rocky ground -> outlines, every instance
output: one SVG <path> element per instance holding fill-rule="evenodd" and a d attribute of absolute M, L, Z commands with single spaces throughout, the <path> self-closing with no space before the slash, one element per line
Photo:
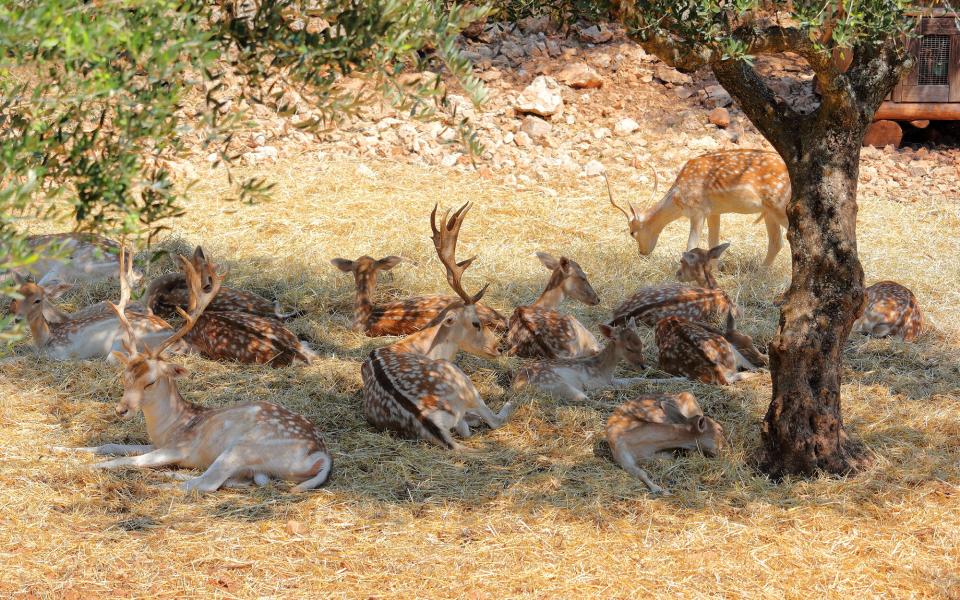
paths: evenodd
<path fill-rule="evenodd" d="M 255 126 L 242 137 L 241 160 L 251 164 L 274 161 L 282 154 L 317 153 L 318 158 L 350 156 L 364 161 L 391 160 L 464 171 L 477 169 L 481 174 L 521 188 L 535 186 L 552 196 L 551 181 L 559 177 L 591 177 L 608 168 L 635 186 L 648 189 L 655 169 L 661 179 L 671 179 L 688 158 L 719 149 L 769 147 L 725 91 L 706 71 L 691 77 L 676 71 L 628 40 L 617 27 L 575 28 L 561 34 L 547 19 L 526 19 L 516 26 L 490 22 L 463 39 L 463 47 L 489 91 L 489 101 L 477 109 L 464 95 L 451 94 L 453 113 L 431 122 L 418 121 L 387 106 L 371 106 L 335 128 L 319 132 L 306 132 L 296 126 L 318 117 L 292 90 L 286 94 L 296 112 L 283 117 L 265 106 L 250 106 Z M 906 202 L 918 192 L 958 199 L 956 179 L 960 165 L 960 149 L 918 144 L 897 149 L 864 149 L 861 170 L 862 192 L 903 193 Z M 766 61 L 760 65 L 776 92 L 792 103 L 810 102 L 811 75 L 796 61 L 788 57 Z M 459 116 L 470 117 L 486 150 L 474 164 L 455 142 L 456 132 L 449 125 Z M 173 166 L 188 179 L 199 176 L 203 161 L 188 159 Z M 364 82 L 352 78 L 343 82 L 344 87 L 360 87 Z M 206 157 L 198 144 L 195 158 Z M 410 77 L 433 76 L 413 73 Z M 661 181 L 661 192 L 669 181 Z"/>

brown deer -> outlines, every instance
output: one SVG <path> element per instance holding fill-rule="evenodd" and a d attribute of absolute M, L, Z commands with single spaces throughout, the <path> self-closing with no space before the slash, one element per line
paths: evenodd
<path fill-rule="evenodd" d="M 246 305 L 241 294 L 234 293 L 218 304 L 218 299 L 224 289 L 218 287 L 218 292 L 195 324 L 183 336 L 192 349 L 213 360 L 233 361 L 248 364 L 268 364 L 275 368 L 297 363 L 309 364 L 314 356 L 312 350 L 304 343 L 278 319 L 236 309 Z M 204 290 L 209 288 L 210 273 L 216 268 L 205 255 L 202 249 L 198 246 L 191 261 L 192 270 L 197 272 Z M 215 305 L 222 310 L 210 310 Z M 182 310 L 181 306 L 176 306 L 178 311 Z"/>
<path fill-rule="evenodd" d="M 704 416 L 694 396 L 687 392 L 674 395 L 662 394 L 644 395 L 617 407 L 606 422 L 606 437 L 615 461 L 626 471 L 640 478 L 654 494 L 670 494 L 666 490 L 655 484 L 645 470 L 639 466 L 638 462 L 661 456 L 668 456 L 667 451 L 678 449 L 699 450 L 708 456 L 716 456 L 725 444 L 722 426 L 711 418 Z"/>
<path fill-rule="evenodd" d="M 878 337 L 892 336 L 901 338 L 905 341 L 913 341 L 922 333 L 924 326 L 924 318 L 914 294 L 907 288 L 895 282 L 889 281 L 882 281 L 868 287 L 865 292 L 864 312 L 854 323 L 853 330 L 869 336 Z"/>
<path fill-rule="evenodd" d="M 335 258 L 329 262 L 342 271 L 354 275 L 356 288 L 353 329 L 364 333 L 370 337 L 406 335 L 420 331 L 450 306 L 460 301 L 457 297 L 433 295 L 412 297 L 379 305 L 372 302 L 376 287 L 378 273 L 394 268 L 402 259 L 396 256 L 388 256 L 378 260 L 366 255 L 354 260 Z M 507 319 L 494 309 L 478 304 L 475 308 L 482 322 L 497 332 L 507 330 Z"/>
<path fill-rule="evenodd" d="M 709 225 L 709 246 L 716 247 L 720 238 L 720 217 L 722 213 L 760 214 L 766 226 L 768 237 L 768 247 L 764 265 L 770 266 L 783 245 L 781 229 L 787 227 L 786 207 L 791 195 L 790 179 L 785 165 L 779 155 L 769 151 L 741 149 L 708 154 L 690 160 L 682 168 L 673 185 L 658 203 L 646 210 L 639 212 L 628 202 L 629 214 L 615 203 L 610 192 L 610 203 L 627 217 L 630 235 L 637 241 L 639 253 L 647 256 L 654 250 L 661 232 L 666 225 L 682 217 L 690 219 L 690 232 L 687 245 L 688 251 L 698 247 L 704 222 Z"/>
<path fill-rule="evenodd" d="M 507 402 L 498 414 L 494 414 L 483 401 L 470 379 L 452 361 L 459 350 L 486 357 L 499 357 L 498 340 L 489 327 L 480 320 L 476 305 L 486 291 L 487 285 L 471 297 L 461 284 L 462 275 L 476 257 L 457 262 L 455 252 L 459 231 L 470 206 L 467 202 L 448 219 L 449 211 L 444 214 L 438 230 L 436 223 L 436 206 L 430 215 L 434 245 L 441 262 L 445 266 L 448 283 L 461 300 L 448 306 L 426 327 L 393 344 L 374 350 L 362 365 L 363 405 L 366 418 L 377 429 L 394 431 L 405 437 L 424 439 L 453 450 L 470 450 L 452 437 L 451 428 L 464 437 L 471 435 L 468 419 L 479 417 L 492 428 L 501 426 L 513 411 L 513 403 Z"/>
<path fill-rule="evenodd" d="M 635 321 L 631 319 L 625 326 L 614 326 L 600 325 L 601 333 L 609 340 L 604 348 L 598 354 L 578 358 L 538 361 L 521 367 L 514 378 L 512 387 L 517 390 L 527 387 L 534 387 L 559 399 L 577 401 L 586 401 L 588 392 L 609 387 L 622 388 L 643 382 L 648 383 L 664 382 L 673 379 L 615 378 L 614 373 L 619 363 L 624 360 L 633 367 L 643 367 L 643 347 Z"/>
<path fill-rule="evenodd" d="M 599 345 L 592 333 L 573 316 L 560 313 L 557 309 L 565 298 L 569 297 L 590 306 L 599 305 L 599 299 L 579 264 L 566 257 L 557 258 L 539 251 L 537 255 L 543 265 L 551 271 L 551 276 L 543 292 L 533 304 L 517 307 L 511 317 L 507 339 L 509 355 L 531 358 L 570 358 L 594 354 L 599 351 Z"/>
<path fill-rule="evenodd" d="M 118 258 L 121 244 L 99 235 L 88 233 L 61 233 L 28 236 L 26 240 L 27 245 L 42 257 L 28 269 L 35 276 L 38 285 L 46 287 L 58 284 L 94 283 L 112 278 L 117 278 L 120 272 L 120 266 Z M 126 274 L 130 284 L 135 285 L 143 275 L 132 269 Z"/>
<path fill-rule="evenodd" d="M 693 287 L 681 284 L 667 284 L 663 285 L 644 287 L 629 297 L 614 310 L 610 324 L 622 324 L 633 318 L 653 328 L 664 317 L 674 316 L 693 321 L 709 321 L 728 312 L 739 314 L 738 309 L 723 290 L 717 288 Z"/>
<path fill-rule="evenodd" d="M 304 417 L 270 402 L 257 402 L 212 409 L 197 406 L 183 399 L 177 388 L 176 379 L 186 374 L 184 367 L 167 361 L 163 354 L 171 345 L 184 338 L 197 324 L 204 310 L 219 290 L 220 278 L 210 271 L 211 288 L 205 290 L 200 282 L 200 275 L 189 261 L 181 257 L 190 293 L 188 311 L 180 310 L 185 322 L 178 331 L 154 349 L 138 350 L 138 336 L 125 315 L 125 296 L 114 310 L 125 329 L 124 346 L 126 353 L 116 352 L 115 356 L 124 366 L 124 393 L 116 408 L 117 415 L 128 419 L 143 410 L 148 436 L 153 445 L 128 445 L 108 444 L 100 447 L 79 449 L 101 455 L 124 455 L 120 458 L 96 464 L 97 468 L 152 467 L 174 465 L 185 468 L 206 469 L 202 475 L 185 481 L 180 487 L 185 491 L 212 492 L 224 485 L 238 485 L 250 480 L 263 486 L 272 478 L 299 482 L 291 491 L 302 492 L 323 484 L 329 476 L 333 463 L 319 431 Z"/>
<path fill-rule="evenodd" d="M 655 340 L 659 350 L 659 367 L 669 373 L 683 376 L 706 383 L 724 385 L 757 376 L 758 373 L 739 372 L 740 367 L 749 371 L 766 364 L 767 358 L 755 349 L 750 336 L 736 331 L 733 313 L 727 313 L 726 328 L 723 332 L 704 324 L 689 321 L 672 316 L 663 319 L 656 325 Z"/>
<path fill-rule="evenodd" d="M 14 275 L 15 279 L 20 285 L 17 294 L 21 297 L 11 302 L 10 309 L 17 320 L 25 320 L 30 328 L 35 346 L 39 352 L 55 360 L 86 359 L 111 357 L 111 352 L 121 347 L 122 325 L 113 312 L 105 311 L 101 305 L 95 305 L 73 314 L 67 313 L 54 306 L 51 302 L 73 284 L 63 283 L 47 288 L 35 283 L 23 281 L 22 276 Z M 130 322 L 137 335 L 149 344 L 156 344 L 170 336 L 173 330 L 167 322 L 157 317 L 136 312 L 131 306 L 129 317 Z M 132 270 L 132 260 L 126 263 L 125 249 L 121 247 L 120 253 L 121 263 L 127 264 L 126 273 L 120 277 L 122 295 L 130 296 L 128 275 Z"/>
<path fill-rule="evenodd" d="M 725 243 L 706 250 L 697 248 L 684 252 L 681 256 L 680 266 L 676 275 L 680 282 L 692 282 L 709 289 L 720 289 L 712 272 L 712 266 L 727 249 L 730 244 Z"/>

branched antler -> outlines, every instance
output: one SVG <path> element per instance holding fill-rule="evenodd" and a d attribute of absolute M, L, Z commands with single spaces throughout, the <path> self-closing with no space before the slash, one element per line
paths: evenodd
<path fill-rule="evenodd" d="M 110 303 L 111 307 L 116 314 L 123 328 L 124 332 L 122 341 L 124 348 L 130 357 L 134 356 L 137 352 L 137 341 L 135 333 L 125 314 L 126 306 L 130 299 L 131 295 L 130 279 L 133 271 L 133 259 L 132 255 L 127 261 L 125 239 L 120 239 L 119 268 L 120 292 L 119 305 Z"/>
<path fill-rule="evenodd" d="M 160 356 L 163 351 L 184 337 L 196 324 L 200 316 L 220 290 L 221 278 L 217 274 L 211 261 L 205 258 L 200 248 L 194 256 L 200 266 L 199 270 L 194 266 L 194 262 L 182 256 L 178 256 L 183 269 L 189 291 L 188 312 L 177 306 L 178 312 L 185 321 L 179 330 L 165 340 L 155 349 L 149 351 L 150 356 L 155 358 Z M 209 289 L 205 288 L 204 282 L 209 281 Z"/>
<path fill-rule="evenodd" d="M 431 214 L 432 239 L 439 257 L 446 270 L 447 280 L 452 289 L 460 296 L 467 305 L 474 304 L 482 298 L 489 284 L 483 286 L 480 291 L 471 297 L 462 287 L 461 279 L 464 272 L 475 260 L 475 256 L 457 263 L 455 256 L 458 234 L 464 218 L 471 207 L 471 203 L 467 202 L 448 219 L 449 210 L 444 212 L 439 230 L 436 224 L 436 215 L 438 207 L 436 204 Z"/>

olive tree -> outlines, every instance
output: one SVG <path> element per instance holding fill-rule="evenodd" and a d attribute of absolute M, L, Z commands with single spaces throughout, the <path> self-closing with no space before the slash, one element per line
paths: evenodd
<path fill-rule="evenodd" d="M 775 476 L 816 472 L 845 473 L 858 469 L 867 459 L 845 432 L 841 412 L 841 354 L 864 299 L 863 272 L 858 258 L 856 232 L 858 164 L 863 137 L 879 105 L 908 66 L 907 35 L 913 26 L 903 0 L 864 0 L 855 3 L 815 0 L 620 0 L 616 7 L 631 33 L 646 49 L 683 72 L 708 68 L 786 163 L 793 190 L 787 211 L 793 276 L 781 308 L 779 327 L 769 349 L 774 394 L 762 427 L 764 470 Z M 814 109 L 805 111 L 776 95 L 757 67 L 757 57 L 788 52 L 801 56 L 815 75 Z"/>

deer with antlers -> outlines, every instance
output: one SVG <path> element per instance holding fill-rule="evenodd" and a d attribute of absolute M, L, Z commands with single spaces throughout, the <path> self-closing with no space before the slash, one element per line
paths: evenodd
<path fill-rule="evenodd" d="M 111 352 L 121 347 L 122 325 L 115 315 L 98 304 L 73 314 L 67 313 L 54 306 L 52 302 L 73 284 L 61 283 L 48 288 L 35 283 L 24 281 L 20 275 L 14 275 L 15 279 L 20 285 L 18 292 L 19 298 L 12 302 L 10 308 L 17 320 L 25 320 L 30 328 L 35 346 L 39 352 L 55 360 L 85 359 L 111 357 Z M 129 321 L 136 334 L 147 343 L 158 343 L 171 335 L 173 329 L 167 322 L 155 316 L 142 314 L 142 307 L 129 307 Z M 126 251 L 121 245 L 120 262 L 126 266 L 120 278 L 121 291 L 124 307 L 130 296 L 129 274 L 132 270 L 132 259 L 127 262 Z"/>
<path fill-rule="evenodd" d="M 501 426 L 513 411 L 513 404 L 508 401 L 496 415 L 485 404 L 469 377 L 452 362 L 459 350 L 490 358 L 499 356 L 498 340 L 489 327 L 481 321 L 476 305 L 487 289 L 486 285 L 473 295 L 467 294 L 462 285 L 462 275 L 476 257 L 457 262 L 455 254 L 458 235 L 464 219 L 471 206 L 468 202 L 448 218 L 449 210 L 443 216 L 438 229 L 436 222 L 437 206 L 431 213 L 432 238 L 438 255 L 446 271 L 447 281 L 461 300 L 448 306 L 423 329 L 397 342 L 373 351 L 362 365 L 363 405 L 366 418 L 377 429 L 395 431 L 403 436 L 428 440 L 449 449 L 470 450 L 452 437 L 451 430 L 455 429 L 463 438 L 470 435 L 470 422 L 479 418 L 492 428 Z"/>
<path fill-rule="evenodd" d="M 882 281 L 868 287 L 865 291 L 864 310 L 862 314 L 853 325 L 853 330 L 872 337 L 899 337 L 905 341 L 913 341 L 923 332 L 924 319 L 916 298 L 909 288 L 892 281 Z"/>
<path fill-rule="evenodd" d="M 329 262 L 341 271 L 353 274 L 356 287 L 353 328 L 371 337 L 406 335 L 420 331 L 430 323 L 441 313 L 460 299 L 455 296 L 441 296 L 437 295 L 417 296 L 382 304 L 374 304 L 372 300 L 376 288 L 378 272 L 393 269 L 402 259 L 396 256 L 388 256 L 378 260 L 366 255 L 354 260 L 335 258 Z M 478 303 L 475 308 L 482 322 L 488 327 L 499 332 L 507 329 L 507 321 L 498 311 Z"/>
<path fill-rule="evenodd" d="M 182 483 L 181 488 L 186 491 L 211 492 L 223 486 L 241 485 L 251 480 L 258 485 L 264 485 L 272 478 L 298 482 L 292 491 L 302 492 L 323 484 L 329 476 L 333 463 L 319 431 L 304 417 L 273 403 L 257 402 L 212 409 L 200 407 L 182 399 L 175 380 L 187 374 L 184 368 L 167 360 L 163 352 L 187 336 L 198 323 L 204 311 L 220 289 L 220 278 L 212 270 L 204 274 L 211 281 L 208 290 L 201 283 L 201 275 L 187 259 L 180 257 L 190 292 L 187 312 L 177 307 L 185 321 L 178 331 L 154 348 L 144 345 L 125 314 L 125 296 L 113 309 L 124 329 L 124 353 L 116 352 L 115 357 L 124 365 L 124 393 L 115 410 L 121 417 L 130 418 L 143 411 L 150 445 L 130 445 L 108 444 L 100 447 L 78 449 L 101 455 L 118 455 L 122 457 L 96 464 L 97 468 L 156 467 L 171 465 L 204 470 L 203 474 Z"/>
<path fill-rule="evenodd" d="M 712 153 L 692 159 L 685 164 L 671 187 L 659 202 L 648 209 L 639 212 L 628 201 L 629 213 L 614 202 L 608 183 L 608 193 L 611 204 L 626 216 L 630 234 L 637 243 L 640 254 L 649 255 L 654 250 L 661 232 L 668 224 L 682 217 L 690 220 L 690 231 L 687 244 L 687 251 L 698 248 L 704 223 L 709 225 L 709 246 L 716 247 L 720 238 L 720 215 L 724 213 L 759 214 L 766 226 L 768 237 L 768 247 L 764 265 L 770 266 L 782 247 L 782 228 L 787 228 L 786 206 L 791 196 L 790 178 L 785 165 L 779 155 L 769 151 L 742 149 Z"/>
<path fill-rule="evenodd" d="M 516 308 L 510 319 L 507 340 L 509 355 L 531 358 L 545 358 L 549 359 L 568 358 L 596 354 L 599 350 L 599 345 L 594 335 L 573 316 L 560 313 L 557 309 L 564 299 L 569 297 L 590 306 L 598 305 L 600 300 L 579 264 L 566 257 L 556 258 L 546 253 L 538 252 L 537 256 L 543 265 L 552 272 L 544 290 L 534 303 Z"/>
<path fill-rule="evenodd" d="M 722 427 L 714 420 L 704 415 L 694 396 L 687 392 L 674 395 L 664 394 L 645 395 L 618 406 L 606 422 L 606 437 L 614 459 L 624 470 L 640 478 L 654 494 L 668 494 L 668 492 L 653 482 L 649 474 L 637 463 L 661 456 L 669 456 L 668 452 L 676 449 L 699 450 L 709 456 L 716 456 L 725 444 Z"/>
<path fill-rule="evenodd" d="M 655 329 L 655 340 L 659 350 L 659 362 L 661 369 L 669 373 L 683 376 L 706 383 L 725 385 L 756 376 L 756 372 L 742 372 L 738 369 L 752 371 L 767 364 L 767 358 L 754 347 L 751 337 L 736 330 L 734 316 L 728 312 L 725 330 L 721 331 L 705 324 L 689 321 L 672 316 L 660 320 Z"/>
<path fill-rule="evenodd" d="M 30 266 L 28 270 L 35 278 L 38 285 L 46 287 L 61 284 L 94 283 L 113 278 L 118 278 L 121 272 L 121 266 L 118 258 L 121 244 L 97 234 L 72 232 L 53 234 L 33 235 L 26 238 L 26 244 L 40 255 L 40 259 Z M 126 274 L 129 284 L 136 285 L 142 276 L 139 272 L 129 268 Z M 130 249 L 125 248 L 126 252 L 130 254 Z"/>

